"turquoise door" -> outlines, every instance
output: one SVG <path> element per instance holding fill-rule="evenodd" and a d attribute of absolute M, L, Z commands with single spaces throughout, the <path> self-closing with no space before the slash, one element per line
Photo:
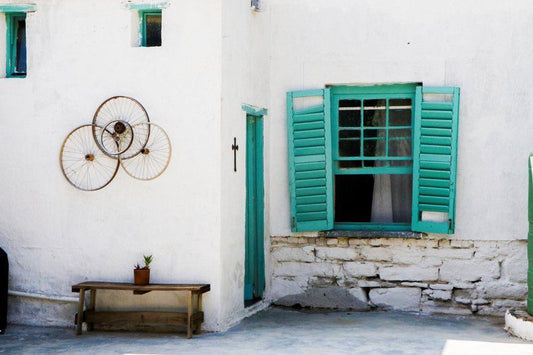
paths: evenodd
<path fill-rule="evenodd" d="M 245 237 L 245 283 L 244 294 L 245 304 L 250 304 L 262 298 L 265 285 L 264 266 L 264 195 L 263 172 L 263 116 L 247 115 L 247 133 L 246 156 L 246 206 Z"/>

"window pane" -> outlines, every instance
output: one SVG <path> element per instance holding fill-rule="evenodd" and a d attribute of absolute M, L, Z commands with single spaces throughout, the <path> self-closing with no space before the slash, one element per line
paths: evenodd
<path fill-rule="evenodd" d="M 360 130 L 340 130 L 339 133 L 339 137 L 340 139 L 355 138 L 359 139 L 360 137 Z"/>
<path fill-rule="evenodd" d="M 390 99 L 389 102 L 389 126 L 411 126 L 411 99 Z"/>
<path fill-rule="evenodd" d="M 340 141 L 339 139 L 339 156 L 346 157 L 359 157 L 360 155 L 360 140 L 358 139 L 345 140 L 341 139 Z"/>
<path fill-rule="evenodd" d="M 339 127 L 360 127 L 360 117 L 361 113 L 360 110 L 361 102 L 358 100 L 339 100 Z"/>
<path fill-rule="evenodd" d="M 411 141 L 410 139 L 403 139 L 399 140 L 393 140 L 389 141 L 389 155 L 387 156 L 393 156 L 410 157 L 412 156 Z"/>
<path fill-rule="evenodd" d="M 364 116 L 364 127 L 384 127 L 386 122 L 386 100 L 364 100 L 363 104 Z"/>
<path fill-rule="evenodd" d="M 389 129 L 389 147 L 388 156 L 412 157 L 412 152 L 411 129 Z"/>
<path fill-rule="evenodd" d="M 15 73 L 20 74 L 25 74 L 27 69 L 26 58 L 26 36 L 25 19 L 15 19 L 16 27 L 16 34 L 15 46 L 16 44 L 15 53 Z"/>
<path fill-rule="evenodd" d="M 390 162 L 390 166 L 393 167 L 411 167 L 412 165 L 412 160 L 393 160 L 391 161 Z"/>
<path fill-rule="evenodd" d="M 386 152 L 385 149 L 386 129 L 365 129 L 364 132 L 364 143 L 363 141 L 364 156 L 368 157 L 379 156 L 385 156 Z"/>
<path fill-rule="evenodd" d="M 161 46 L 161 14 L 149 14 L 145 16 L 146 26 L 146 47 L 155 46 Z"/>
<path fill-rule="evenodd" d="M 358 160 L 359 161 L 339 161 L 338 163 L 338 167 L 342 169 L 349 168 L 361 168 L 362 166 L 362 161 Z"/>

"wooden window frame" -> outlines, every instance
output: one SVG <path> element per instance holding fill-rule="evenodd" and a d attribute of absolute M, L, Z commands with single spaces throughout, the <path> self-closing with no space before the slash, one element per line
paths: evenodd
<path fill-rule="evenodd" d="M 25 73 L 17 73 L 16 70 L 17 44 L 17 37 L 18 21 L 22 19 L 26 21 L 26 12 L 11 12 L 5 13 L 6 27 L 6 77 L 11 78 L 25 78 L 27 75 L 27 68 Z M 27 46 L 27 40 L 26 43 Z M 26 60 L 27 63 L 27 57 Z"/>
<path fill-rule="evenodd" d="M 139 10 L 140 25 L 141 47 L 148 47 L 147 44 L 147 31 L 146 33 L 147 22 L 146 17 L 152 15 L 159 15 L 161 18 L 161 23 L 162 21 L 162 10 L 160 9 L 147 9 L 145 10 Z M 159 46 L 153 46 L 156 47 L 161 47 Z M 159 34 L 162 36 L 162 33 Z"/>
<path fill-rule="evenodd" d="M 339 168 L 338 161 L 349 161 L 372 160 L 379 161 L 392 160 L 413 161 L 413 153 L 410 158 L 398 157 L 341 157 L 339 153 L 339 100 L 359 100 L 363 103 L 364 100 L 371 100 L 375 99 L 386 100 L 387 104 L 387 111 L 386 128 L 388 132 L 388 115 L 389 107 L 388 103 L 390 99 L 410 99 L 412 107 L 411 112 L 411 139 L 412 153 L 414 150 L 414 136 L 413 138 L 415 115 L 415 106 L 416 88 L 418 84 L 400 84 L 365 86 L 331 86 L 331 123 L 332 127 L 331 131 L 333 170 L 333 175 L 358 175 L 367 174 L 371 175 L 376 174 L 413 174 L 413 167 L 373 167 Z M 334 222 L 334 230 L 362 230 L 385 231 L 407 231 L 411 230 L 411 222 L 407 223 L 384 223 L 362 222 Z M 363 119 L 364 105 L 362 103 L 361 115 L 361 132 L 364 130 L 363 125 Z M 386 146 L 388 146 L 388 139 L 385 138 Z"/>

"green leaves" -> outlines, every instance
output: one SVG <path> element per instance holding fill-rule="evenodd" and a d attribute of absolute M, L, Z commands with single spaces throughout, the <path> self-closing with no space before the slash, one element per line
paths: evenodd
<path fill-rule="evenodd" d="M 145 255 L 142 257 L 144 257 L 145 267 L 143 268 L 149 269 L 150 263 L 151 263 L 153 259 L 152 255 L 147 256 Z"/>

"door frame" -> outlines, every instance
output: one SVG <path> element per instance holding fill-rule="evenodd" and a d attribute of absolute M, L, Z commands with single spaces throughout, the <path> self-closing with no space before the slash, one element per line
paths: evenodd
<path fill-rule="evenodd" d="M 245 257 L 244 296 L 245 304 L 251 304 L 258 300 L 262 299 L 265 287 L 264 213 L 264 117 L 266 110 L 247 105 L 243 105 L 243 110 L 246 111 L 246 198 L 245 231 Z"/>

